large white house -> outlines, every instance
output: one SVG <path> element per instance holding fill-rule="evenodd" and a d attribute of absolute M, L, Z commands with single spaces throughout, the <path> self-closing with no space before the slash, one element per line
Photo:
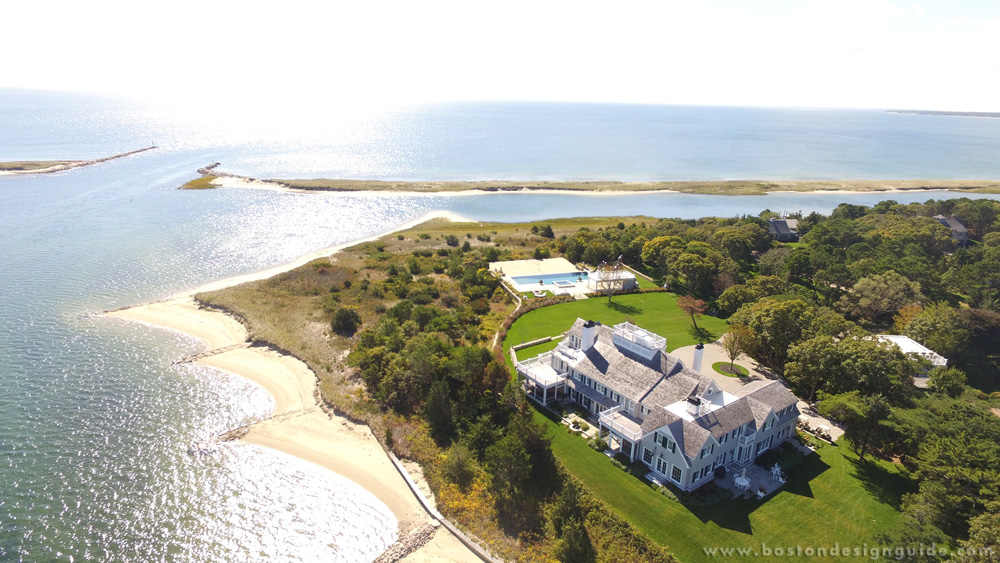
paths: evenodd
<path fill-rule="evenodd" d="M 666 353 L 666 339 L 627 322 L 611 327 L 578 318 L 555 350 L 516 364 L 517 371 L 530 395 L 544 404 L 558 399 L 576 402 L 597 416 L 602 436 L 606 435 L 612 448 L 625 454 L 633 461 L 639 459 L 653 471 L 685 490 L 692 490 L 710 481 L 715 467 L 746 465 L 763 452 L 778 445 L 792 435 L 799 414 L 796 397 L 778 381 L 757 381 L 744 386 L 735 395 L 722 391 L 711 378 L 686 367 L 680 360 Z"/>

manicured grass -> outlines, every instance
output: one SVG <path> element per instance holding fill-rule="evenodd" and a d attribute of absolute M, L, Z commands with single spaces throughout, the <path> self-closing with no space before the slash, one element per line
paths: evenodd
<path fill-rule="evenodd" d="M 745 368 L 737 364 L 732 364 L 732 368 L 736 370 L 739 373 L 730 373 L 730 362 L 723 361 L 714 363 L 712 365 L 713 370 L 722 375 L 729 377 L 749 376 L 749 371 Z"/>
<path fill-rule="evenodd" d="M 686 563 L 718 560 L 706 554 L 705 548 L 748 548 L 758 552 L 762 547 L 819 547 L 872 545 L 871 536 L 893 525 L 900 518 L 897 508 L 907 483 L 890 463 L 860 463 L 847 445 L 828 445 L 788 470 L 788 482 L 775 493 L 762 500 L 733 499 L 713 505 L 687 507 L 662 495 L 651 485 L 613 466 L 607 457 L 593 450 L 581 438 L 571 435 L 560 425 L 538 412 L 535 418 L 545 424 L 552 439 L 552 449 L 570 473 L 582 481 L 589 491 Z M 795 557 L 782 560 L 816 560 Z"/>
<path fill-rule="evenodd" d="M 606 325 L 614 325 L 626 320 L 666 338 L 668 351 L 684 346 L 696 344 L 699 340 L 693 330 L 691 319 L 676 306 L 677 295 L 670 293 L 645 293 L 617 296 L 609 304 L 607 298 L 594 298 L 564 303 L 535 310 L 520 317 L 509 329 L 504 345 L 506 350 L 512 344 L 529 341 L 546 336 L 555 336 L 569 329 L 577 318 L 598 321 Z M 703 343 L 716 340 L 727 330 L 726 322 L 715 317 L 704 315 L 697 319 L 698 326 L 705 331 L 701 334 Z"/>

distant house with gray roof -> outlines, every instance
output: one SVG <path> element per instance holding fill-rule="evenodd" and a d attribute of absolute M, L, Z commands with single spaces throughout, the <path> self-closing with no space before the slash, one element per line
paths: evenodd
<path fill-rule="evenodd" d="M 799 240 L 798 227 L 798 219 L 772 219 L 769 220 L 768 229 L 769 234 L 776 240 L 780 242 L 796 242 Z"/>
<path fill-rule="evenodd" d="M 640 460 L 658 475 L 685 490 L 692 490 L 710 481 L 715 469 L 722 466 L 741 466 L 751 463 L 758 455 L 782 442 L 793 434 L 798 415 L 797 398 L 778 381 L 757 381 L 744 386 L 735 395 L 722 391 L 712 379 L 685 366 L 678 358 L 666 353 L 666 339 L 627 322 L 611 327 L 578 318 L 555 349 L 517 364 L 516 368 L 530 396 L 542 404 L 562 400 L 577 403 L 597 418 L 602 437 L 606 436 L 611 448 L 628 456 L 631 461 Z"/>
<path fill-rule="evenodd" d="M 969 234 L 965 225 L 956 217 L 946 217 L 942 215 L 936 215 L 933 218 L 943 225 L 951 230 L 951 236 L 963 246 L 967 244 L 969 240 Z"/>

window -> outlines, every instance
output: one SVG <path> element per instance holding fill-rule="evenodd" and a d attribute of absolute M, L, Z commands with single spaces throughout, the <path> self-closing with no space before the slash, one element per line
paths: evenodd
<path fill-rule="evenodd" d="M 676 444 L 666 436 L 660 436 L 660 444 L 665 448 L 669 450 L 673 453 L 677 452 L 676 451 Z"/>
<path fill-rule="evenodd" d="M 726 443 L 729 437 L 729 435 L 727 434 L 725 434 L 719 439 L 720 445 Z"/>
<path fill-rule="evenodd" d="M 678 483 L 682 482 L 681 481 L 682 473 L 682 469 L 677 466 L 673 466 L 671 474 L 671 479 Z"/>
<path fill-rule="evenodd" d="M 643 461 L 647 464 L 648 464 L 652 463 L 653 455 L 653 451 L 647 448 L 644 448 L 643 457 Z"/>
<path fill-rule="evenodd" d="M 668 474 L 667 473 L 667 469 L 668 465 L 666 461 L 662 458 L 657 458 L 656 463 L 656 471 L 664 475 Z"/>
<path fill-rule="evenodd" d="M 646 415 L 648 415 L 651 411 L 651 409 L 641 404 L 640 409 L 641 414 Z"/>

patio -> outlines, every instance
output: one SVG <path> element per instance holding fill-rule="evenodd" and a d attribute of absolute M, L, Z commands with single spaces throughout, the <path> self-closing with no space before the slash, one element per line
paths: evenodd
<path fill-rule="evenodd" d="M 748 499 L 756 495 L 759 499 L 771 494 L 784 484 L 784 479 L 788 479 L 782 469 L 783 480 L 778 481 L 772 473 L 773 467 L 761 467 L 751 462 L 742 467 L 734 464 L 726 465 L 727 473 L 723 479 L 716 478 L 714 482 L 718 486 L 732 491 L 735 496 L 743 496 Z M 758 493 L 762 487 L 766 491 L 763 495 Z"/>

